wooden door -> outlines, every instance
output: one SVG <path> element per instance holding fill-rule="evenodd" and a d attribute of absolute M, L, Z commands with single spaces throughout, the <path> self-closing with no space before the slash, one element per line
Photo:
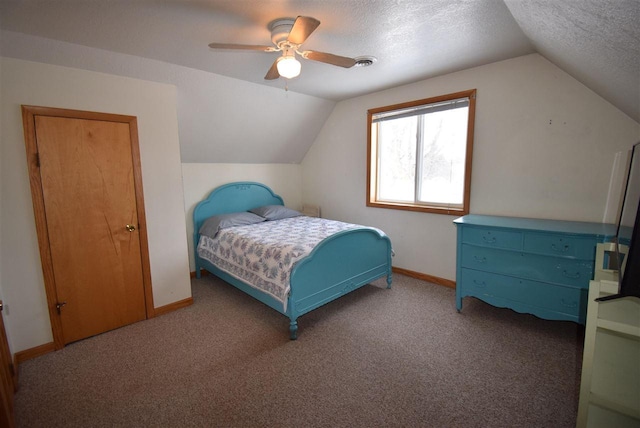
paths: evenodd
<path fill-rule="evenodd" d="M 139 161 L 134 156 L 137 152 L 137 140 L 132 140 L 135 118 L 110 115 L 65 111 L 63 115 L 35 111 L 25 128 L 29 125 L 33 131 L 32 148 L 27 140 L 27 152 L 34 151 L 35 159 L 31 172 L 32 188 L 39 187 L 40 194 L 34 196 L 41 253 L 46 282 L 50 283 L 47 293 L 56 347 L 135 322 L 146 318 L 149 312 L 146 306 L 151 301 L 149 280 L 144 211 L 142 205 Z M 41 198 L 41 207 L 36 208 L 36 197 Z M 41 239 L 40 234 L 45 234 L 47 239 Z M 60 330 L 56 339 L 56 326 Z"/>

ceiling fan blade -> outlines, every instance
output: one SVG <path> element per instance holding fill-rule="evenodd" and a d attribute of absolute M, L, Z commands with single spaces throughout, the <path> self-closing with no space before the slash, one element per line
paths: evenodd
<path fill-rule="evenodd" d="M 314 18 L 310 17 L 302 16 L 298 16 L 295 21 L 291 30 L 287 38 L 290 43 L 299 45 L 303 43 L 316 28 L 320 25 L 320 21 Z"/>
<path fill-rule="evenodd" d="M 303 58 L 338 66 L 342 67 L 347 68 L 353 67 L 356 63 L 356 59 L 336 55 L 328 53 L 312 51 L 303 51 L 302 54 Z"/>
<path fill-rule="evenodd" d="M 277 65 L 279 58 L 277 58 L 273 63 L 264 78 L 266 80 L 274 80 L 279 78 L 280 76 L 279 71 L 278 73 Z"/>
<path fill-rule="evenodd" d="M 269 52 L 273 52 L 276 50 L 273 46 L 253 45 L 236 44 L 220 43 L 211 43 L 207 46 L 214 49 L 224 49 L 245 50 L 249 50 Z"/>

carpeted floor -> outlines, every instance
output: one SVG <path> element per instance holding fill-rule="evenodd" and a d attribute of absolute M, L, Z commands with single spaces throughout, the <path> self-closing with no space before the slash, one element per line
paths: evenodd
<path fill-rule="evenodd" d="M 383 281 L 367 286 L 300 318 L 299 340 L 288 341 L 288 319 L 211 275 L 192 282 L 194 305 L 186 308 L 69 345 L 64 349 L 20 364 L 20 387 L 15 400 L 17 427 L 469 427 L 575 427 L 584 329 L 574 323 L 546 321 L 466 298 L 461 314 L 455 311 L 455 290 L 395 274 L 393 289 L 387 290 Z"/>

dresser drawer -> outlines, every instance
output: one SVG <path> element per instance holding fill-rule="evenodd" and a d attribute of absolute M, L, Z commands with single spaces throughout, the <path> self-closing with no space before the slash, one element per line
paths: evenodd
<path fill-rule="evenodd" d="M 472 296 L 490 299 L 494 298 L 503 299 L 513 302 L 517 302 L 549 311 L 566 314 L 581 319 L 587 304 L 588 290 L 578 288 L 555 285 L 529 280 L 521 279 L 468 269 L 462 269 L 461 292 L 463 296 Z"/>
<path fill-rule="evenodd" d="M 523 287 L 519 281 L 513 278 L 470 269 L 461 269 L 461 281 L 458 281 L 457 286 L 461 287 L 461 296 L 469 296 L 484 297 L 482 296 L 495 297 L 516 301 L 523 301 L 522 294 Z"/>
<path fill-rule="evenodd" d="M 461 267 L 522 278 L 567 285 L 582 288 L 588 288 L 589 281 L 593 275 L 593 262 L 589 261 L 568 259 L 505 250 L 495 249 L 471 245 L 463 244 L 461 254 Z"/>
<path fill-rule="evenodd" d="M 524 238 L 524 251 L 540 254 L 544 254 L 554 256 L 575 258 L 587 260 L 595 260 L 595 252 L 597 241 L 595 238 L 583 237 L 565 235 L 538 233 L 525 233 Z"/>
<path fill-rule="evenodd" d="M 467 243 L 497 248 L 521 250 L 522 248 L 523 237 L 522 232 L 494 229 L 487 229 L 483 228 L 467 227 L 462 230 L 462 242 Z"/>

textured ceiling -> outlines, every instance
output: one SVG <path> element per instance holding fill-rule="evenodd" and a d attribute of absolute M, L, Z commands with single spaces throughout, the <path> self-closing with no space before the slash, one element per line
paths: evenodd
<path fill-rule="evenodd" d="M 55 0 L 0 0 L 0 25 L 2 29 L 158 60 L 271 86 L 284 87 L 283 79 L 269 82 L 262 78 L 278 54 L 261 52 L 215 51 L 206 46 L 211 42 L 254 44 L 270 44 L 268 23 L 277 18 L 307 15 L 320 19 L 321 25 L 308 39 L 303 48 L 352 57 L 372 54 L 379 60 L 371 67 L 345 69 L 304 60 L 301 76 L 288 82 L 288 90 L 331 100 L 339 100 L 459 70 L 535 52 L 539 52 L 636 120 L 640 122 L 640 0 L 262 0 Z"/>
<path fill-rule="evenodd" d="M 372 67 L 347 69 L 303 60 L 302 75 L 288 82 L 289 90 L 328 99 L 338 100 L 446 73 L 534 52 L 533 47 L 518 26 L 502 0 L 462 1 L 440 0 L 253 0 L 207 0 L 195 1 L 173 0 L 156 1 L 146 0 L 93 0 L 0 0 L 2 16 L 0 24 L 3 29 L 154 59 L 280 88 L 284 86 L 283 78 L 273 82 L 264 81 L 264 75 L 279 54 L 275 53 L 213 50 L 207 47 L 210 42 L 253 44 L 271 44 L 268 23 L 277 18 L 305 15 L 319 19 L 322 23 L 303 45 L 303 49 L 327 52 L 350 57 L 373 55 L 379 60 Z"/>

